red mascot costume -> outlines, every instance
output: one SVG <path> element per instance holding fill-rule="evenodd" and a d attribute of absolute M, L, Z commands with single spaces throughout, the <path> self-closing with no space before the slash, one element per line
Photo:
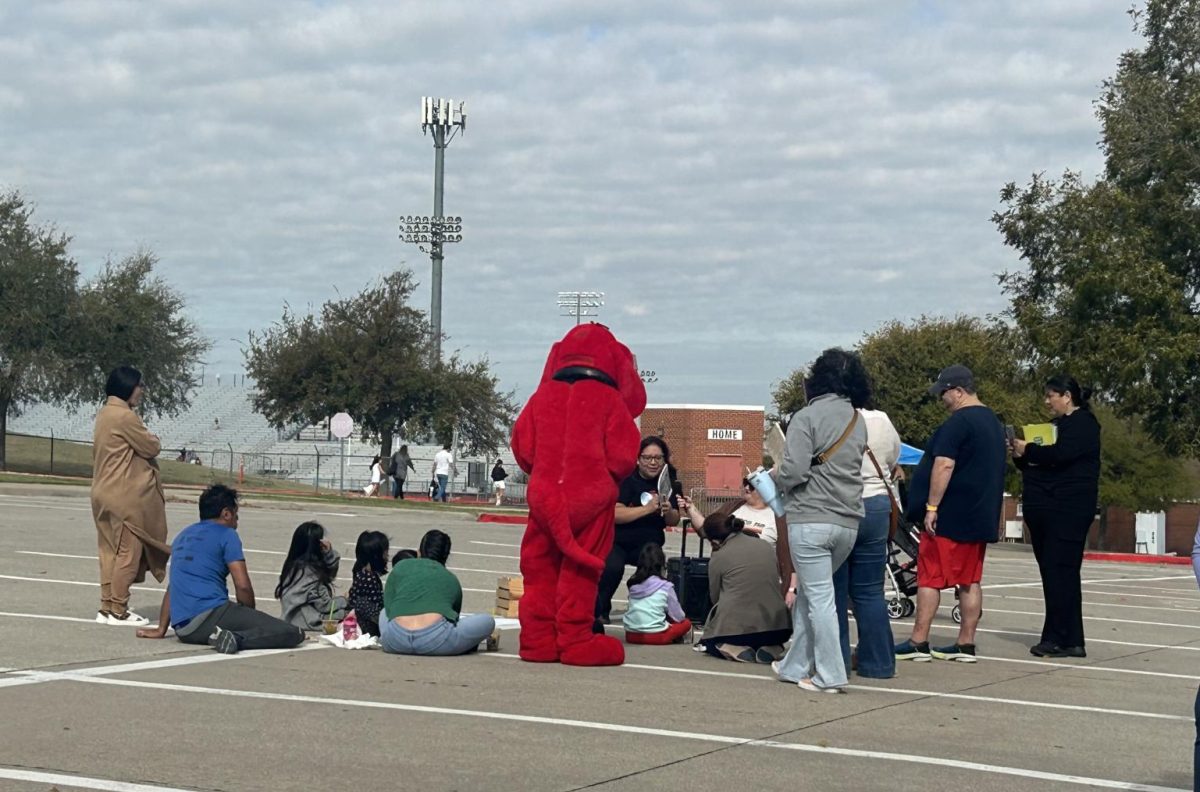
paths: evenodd
<path fill-rule="evenodd" d="M 529 518 L 521 549 L 521 570 L 524 577 L 524 595 L 520 604 L 520 658 L 533 662 L 559 662 L 581 666 L 620 665 L 624 660 L 624 647 L 618 639 L 592 631 L 598 583 L 614 538 L 614 510 L 619 482 L 633 472 L 641 436 L 633 420 L 645 409 L 646 395 L 632 353 L 601 324 L 578 325 L 552 347 L 539 385 L 515 423 L 511 446 L 517 463 L 528 475 Z"/>

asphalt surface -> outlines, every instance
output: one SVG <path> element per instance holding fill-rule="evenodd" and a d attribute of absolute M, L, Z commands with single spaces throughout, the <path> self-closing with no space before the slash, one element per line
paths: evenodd
<path fill-rule="evenodd" d="M 515 657 L 517 632 L 505 631 L 499 652 L 452 658 L 411 658 L 328 647 L 315 640 L 296 650 L 228 656 L 167 640 L 138 640 L 131 628 L 96 625 L 96 550 L 86 488 L 0 487 L 0 790 L 297 790 L 342 789 L 509 790 L 777 789 L 852 790 L 921 788 L 987 790 L 1191 789 L 1192 706 L 1200 676 L 1200 596 L 1189 567 L 1087 562 L 1084 569 L 1087 660 L 1038 660 L 1027 653 L 1041 626 L 1040 584 L 1031 554 L 1000 545 L 988 554 L 978 663 L 900 663 L 897 678 L 885 681 L 853 679 L 847 696 L 811 694 L 776 681 L 768 666 L 718 661 L 682 647 L 629 647 L 623 668 L 583 669 L 523 663 Z M 292 529 L 305 518 L 321 520 L 343 552 L 342 585 L 348 587 L 354 540 L 362 530 L 384 530 L 394 548 L 413 547 L 427 528 L 440 527 L 454 537 L 450 565 L 465 586 L 464 611 L 490 610 L 498 576 L 517 573 L 521 526 L 477 523 L 461 513 L 378 510 L 348 501 L 346 506 L 251 502 L 242 509 L 240 529 L 261 609 L 278 613 L 272 591 Z M 134 590 L 133 609 L 155 620 L 162 588 L 152 580 Z M 170 503 L 171 535 L 195 519 L 194 504 Z M 933 638 L 953 641 L 948 595 Z M 907 636 L 911 619 L 892 623 L 897 641 Z"/>

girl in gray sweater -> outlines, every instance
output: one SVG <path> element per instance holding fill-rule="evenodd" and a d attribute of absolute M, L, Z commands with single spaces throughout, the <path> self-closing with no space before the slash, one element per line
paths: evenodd
<path fill-rule="evenodd" d="M 339 621 L 346 616 L 346 598 L 333 594 L 333 583 L 339 570 L 340 556 L 325 536 L 325 530 L 319 523 L 310 521 L 301 524 L 294 531 L 288 553 L 283 565 L 274 595 L 281 603 L 281 619 L 308 631 L 321 630 L 323 620 L 329 618 Z"/>

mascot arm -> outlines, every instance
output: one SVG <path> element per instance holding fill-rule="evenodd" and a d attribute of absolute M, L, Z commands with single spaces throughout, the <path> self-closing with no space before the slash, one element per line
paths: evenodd
<path fill-rule="evenodd" d="M 511 446 L 517 464 L 526 474 L 531 474 L 534 464 L 536 439 L 534 415 L 536 398 L 536 393 L 535 398 L 531 398 L 520 414 L 514 425 Z"/>
<path fill-rule="evenodd" d="M 635 469 L 641 437 L 640 431 L 622 403 L 616 403 L 609 414 L 606 427 L 605 450 L 606 462 L 610 474 L 614 480 L 620 482 L 630 475 Z"/>

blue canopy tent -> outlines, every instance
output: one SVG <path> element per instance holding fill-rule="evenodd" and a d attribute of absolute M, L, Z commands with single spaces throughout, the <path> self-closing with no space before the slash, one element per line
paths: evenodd
<path fill-rule="evenodd" d="M 918 464 L 924 455 L 924 451 L 915 447 L 901 442 L 901 452 L 897 463 L 903 465 L 914 465 Z"/>

